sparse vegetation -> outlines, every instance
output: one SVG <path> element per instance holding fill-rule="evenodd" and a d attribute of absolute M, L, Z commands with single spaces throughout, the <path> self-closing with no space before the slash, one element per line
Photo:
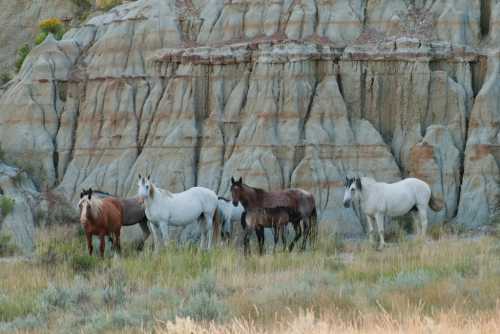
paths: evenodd
<path fill-rule="evenodd" d="M 499 306 L 500 242 L 498 238 L 486 236 L 462 240 L 444 233 L 438 241 L 403 241 L 398 244 L 393 243 L 381 252 L 377 252 L 367 242 L 345 241 L 334 246 L 327 237 L 319 238 L 316 250 L 290 254 L 279 252 L 274 255 L 244 257 L 238 248 L 218 248 L 204 253 L 191 247 L 180 248 L 168 247 L 159 254 L 126 252 L 120 258 L 107 254 L 104 260 L 86 256 L 86 246 L 77 226 L 50 228 L 38 238 L 36 262 L 16 262 L 3 264 L 0 270 L 0 291 L 4 293 L 0 308 L 1 328 L 37 333 L 58 330 L 62 332 L 77 328 L 82 332 L 181 332 L 261 332 L 265 329 L 276 334 L 293 330 L 301 332 L 370 332 L 376 323 L 383 332 L 428 331 L 443 331 L 466 332 L 474 326 L 489 333 L 500 327 Z"/>
<path fill-rule="evenodd" d="M 96 7 L 101 10 L 106 11 L 107 11 L 121 4 L 122 2 L 122 0 L 97 0 L 96 3 Z"/>
<path fill-rule="evenodd" d="M 76 14 L 78 18 L 82 21 L 89 15 L 91 10 L 92 10 L 93 5 L 91 0 L 70 0 L 78 9 Z"/>
<path fill-rule="evenodd" d="M 15 64 L 16 70 L 16 72 L 19 72 L 26 58 L 31 50 L 31 48 L 28 44 L 24 44 L 18 51 L 18 57 Z"/>
<path fill-rule="evenodd" d="M 4 233 L 0 233 L 0 257 L 11 256 L 17 253 L 18 252 L 18 248 L 14 242 L 13 243 L 12 237 L 8 234 Z"/>
<path fill-rule="evenodd" d="M 7 71 L 4 71 L 0 73 L 0 86 L 5 84 L 11 80 L 12 78 L 12 77 L 11 73 Z"/>
<path fill-rule="evenodd" d="M 5 217 L 11 213 L 13 211 L 15 203 L 15 200 L 9 197 L 4 195 L 0 195 L 0 217 Z"/>

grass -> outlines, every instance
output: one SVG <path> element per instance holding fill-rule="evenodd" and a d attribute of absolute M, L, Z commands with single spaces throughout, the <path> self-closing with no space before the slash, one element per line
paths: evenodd
<path fill-rule="evenodd" d="M 18 57 L 16 60 L 15 64 L 16 72 L 19 72 L 26 58 L 30 52 L 31 51 L 31 47 L 27 44 L 23 44 L 18 50 Z"/>
<path fill-rule="evenodd" d="M 190 247 L 180 248 L 168 247 L 156 255 L 148 251 L 137 253 L 126 243 L 121 258 L 107 252 L 105 259 L 88 258 L 84 239 L 76 227 L 53 227 L 38 237 L 37 254 L 33 262 L 7 262 L 0 267 L 0 328 L 36 333 L 57 331 L 66 332 L 77 327 L 82 333 L 109 332 L 207 333 L 221 333 L 348 332 L 352 333 L 381 332 L 496 332 L 500 327 L 500 284 L 500 240 L 494 237 L 463 239 L 443 234 L 439 240 L 417 241 L 402 241 L 378 252 L 364 242 L 319 239 L 317 250 L 294 254 L 281 253 L 245 258 L 240 249 L 223 246 L 205 253 Z"/>
<path fill-rule="evenodd" d="M 15 203 L 14 199 L 8 197 L 4 195 L 0 195 L 0 212 L 3 217 L 5 217 L 10 214 L 13 210 Z"/>

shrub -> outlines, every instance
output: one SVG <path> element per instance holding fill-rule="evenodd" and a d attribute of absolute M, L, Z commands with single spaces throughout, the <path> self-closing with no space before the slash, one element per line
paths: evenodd
<path fill-rule="evenodd" d="M 113 8 L 122 3 L 122 0 L 97 0 L 96 2 L 97 8 L 103 10 L 103 11 L 107 11 Z"/>
<path fill-rule="evenodd" d="M 15 200 L 10 198 L 6 196 L 0 196 L 0 211 L 3 217 L 5 217 L 10 214 L 13 210 L 15 202 Z"/>
<path fill-rule="evenodd" d="M 71 258 L 71 265 L 72 269 L 76 272 L 86 272 L 91 271 L 96 268 L 96 267 L 98 263 L 98 259 L 95 257 L 87 255 L 76 255 Z"/>
<path fill-rule="evenodd" d="M 11 256 L 18 252 L 18 248 L 12 240 L 11 236 L 7 234 L 1 233 L 0 236 L 0 256 Z"/>
<path fill-rule="evenodd" d="M 19 317 L 10 322 L 4 322 L 0 323 L 0 333 L 17 333 L 22 332 L 33 329 L 39 329 L 46 326 L 46 323 L 41 319 L 33 315 L 29 315 L 25 317 Z"/>
<path fill-rule="evenodd" d="M 19 72 L 26 58 L 30 52 L 31 50 L 30 46 L 28 44 L 24 44 L 18 51 L 18 59 L 17 59 L 15 64 L 16 70 L 16 72 Z"/>
<path fill-rule="evenodd" d="M 72 3 L 78 8 L 76 12 L 77 17 L 81 20 L 84 20 L 89 14 L 91 10 L 93 5 L 91 0 L 71 0 Z"/>
<path fill-rule="evenodd" d="M 228 314 L 228 309 L 224 302 L 219 299 L 219 297 L 215 282 L 215 277 L 212 273 L 204 272 L 201 276 L 192 286 L 190 290 L 190 295 L 187 303 L 179 311 L 179 315 L 183 317 L 188 317 L 198 321 L 220 321 L 226 318 Z"/>
<path fill-rule="evenodd" d="M 39 27 L 41 31 L 41 32 L 56 34 L 60 33 L 60 31 L 64 30 L 64 26 L 62 21 L 58 18 L 48 18 L 50 19 L 43 20 L 39 23 Z"/>
<path fill-rule="evenodd" d="M 0 73 L 0 85 L 3 85 L 10 81 L 12 78 L 11 74 L 8 72 L 4 72 Z M 1 160 L 1 156 L 0 158 Z"/>
<path fill-rule="evenodd" d="M 35 38 L 35 44 L 38 45 L 42 43 L 48 35 L 48 34 L 49 33 L 41 31 L 43 32 L 38 33 L 38 34 Z"/>

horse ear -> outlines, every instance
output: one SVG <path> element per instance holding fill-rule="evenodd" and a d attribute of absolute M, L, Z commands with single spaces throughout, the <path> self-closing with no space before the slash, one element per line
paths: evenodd
<path fill-rule="evenodd" d="M 356 185 L 356 186 L 360 191 L 362 188 L 361 179 L 362 178 L 358 177 L 355 179 Z"/>
<path fill-rule="evenodd" d="M 142 176 L 139 172 L 138 177 L 140 179 L 142 179 Z"/>
<path fill-rule="evenodd" d="M 239 183 L 241 186 L 242 182 L 242 177 L 240 177 L 237 183 Z"/>
<path fill-rule="evenodd" d="M 234 177 L 231 177 L 231 183 L 234 184 L 235 182 Z"/>
<path fill-rule="evenodd" d="M 150 179 L 151 175 L 148 175 L 147 178 L 148 182 Z"/>

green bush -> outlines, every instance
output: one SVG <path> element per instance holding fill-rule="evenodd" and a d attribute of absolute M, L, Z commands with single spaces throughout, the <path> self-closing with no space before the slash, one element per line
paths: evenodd
<path fill-rule="evenodd" d="M 49 33 L 41 31 L 43 32 L 38 33 L 38 34 L 35 38 L 35 44 L 38 45 L 42 43 L 48 35 L 48 34 Z"/>
<path fill-rule="evenodd" d="M 28 44 L 24 44 L 18 51 L 18 57 L 15 64 L 16 70 L 18 73 L 21 68 L 26 58 L 30 52 L 31 50 L 30 46 Z"/>
<path fill-rule="evenodd" d="M 105 11 L 107 11 L 121 4 L 122 2 L 122 0 L 98 0 L 97 3 L 97 7 L 102 10 Z"/>
<path fill-rule="evenodd" d="M 1 233 L 0 236 L 0 256 L 11 256 L 17 253 L 18 252 L 18 248 L 14 243 L 12 240 L 11 236 L 7 234 Z"/>
<path fill-rule="evenodd" d="M 10 214 L 13 210 L 15 202 L 15 200 L 10 198 L 6 196 L 0 196 L 0 208 L 2 216 L 5 217 Z"/>
<path fill-rule="evenodd" d="M 76 272 L 88 272 L 93 270 L 97 267 L 98 263 L 98 259 L 95 257 L 87 255 L 76 255 L 72 257 L 71 261 L 71 265 L 72 269 Z"/>

